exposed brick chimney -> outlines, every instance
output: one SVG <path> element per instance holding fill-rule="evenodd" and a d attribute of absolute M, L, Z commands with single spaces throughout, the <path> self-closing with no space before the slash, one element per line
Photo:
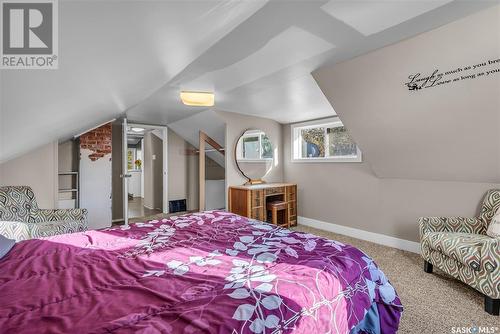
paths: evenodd
<path fill-rule="evenodd" d="M 91 161 L 95 161 L 103 157 L 108 154 L 112 154 L 112 123 L 108 123 L 103 125 L 80 136 L 80 149 L 90 149 L 93 153 L 88 156 Z"/>

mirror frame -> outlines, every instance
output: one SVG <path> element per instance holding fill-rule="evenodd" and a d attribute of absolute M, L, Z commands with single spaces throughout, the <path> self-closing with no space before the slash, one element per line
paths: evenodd
<path fill-rule="evenodd" d="M 249 185 L 264 184 L 267 182 L 261 178 L 265 177 L 268 173 L 270 171 L 267 171 L 265 175 L 257 179 L 253 179 L 245 175 L 245 174 L 241 169 L 238 163 L 237 154 L 237 150 L 238 144 L 240 140 L 247 131 L 261 131 L 263 130 L 252 128 L 248 128 L 244 130 L 243 130 L 237 138 L 237 139 L 234 146 L 234 161 L 238 170 L 242 176 L 248 180 L 245 184 L 245 185 Z M 273 164 L 275 159 L 274 154 L 274 144 L 273 147 L 273 159 L 272 157 Z"/>

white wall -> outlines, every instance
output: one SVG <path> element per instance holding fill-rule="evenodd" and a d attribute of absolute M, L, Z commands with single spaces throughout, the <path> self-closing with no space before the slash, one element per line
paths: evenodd
<path fill-rule="evenodd" d="M 0 165 L 0 185 L 25 185 L 29 186 L 33 189 L 39 208 L 53 209 L 57 207 L 58 169 L 58 143 L 54 142 L 47 145 L 43 146 L 15 159 L 6 162 Z"/>

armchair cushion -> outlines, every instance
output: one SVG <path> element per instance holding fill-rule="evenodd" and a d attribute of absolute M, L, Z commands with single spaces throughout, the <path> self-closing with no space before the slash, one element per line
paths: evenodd
<path fill-rule="evenodd" d="M 463 233 L 443 232 L 429 232 L 424 236 L 424 240 L 428 243 L 430 249 L 436 250 L 462 264 L 468 266 L 474 270 L 479 271 L 485 265 L 486 259 L 483 259 L 483 251 L 491 239 L 490 237 L 484 235 Z M 488 263 L 489 271 L 492 271 L 491 263 Z"/>

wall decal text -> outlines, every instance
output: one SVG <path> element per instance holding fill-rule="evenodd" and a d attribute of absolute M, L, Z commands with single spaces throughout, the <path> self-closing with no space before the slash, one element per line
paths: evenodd
<path fill-rule="evenodd" d="M 484 77 L 488 77 L 492 75 L 500 73 L 500 58 L 498 59 L 493 59 L 484 61 L 479 63 L 461 67 L 443 72 L 436 69 L 429 75 L 422 75 L 422 73 L 416 73 L 408 76 L 409 81 L 405 83 L 410 91 L 417 91 L 423 88 L 431 88 L 449 84 L 463 80 L 472 80 Z"/>

